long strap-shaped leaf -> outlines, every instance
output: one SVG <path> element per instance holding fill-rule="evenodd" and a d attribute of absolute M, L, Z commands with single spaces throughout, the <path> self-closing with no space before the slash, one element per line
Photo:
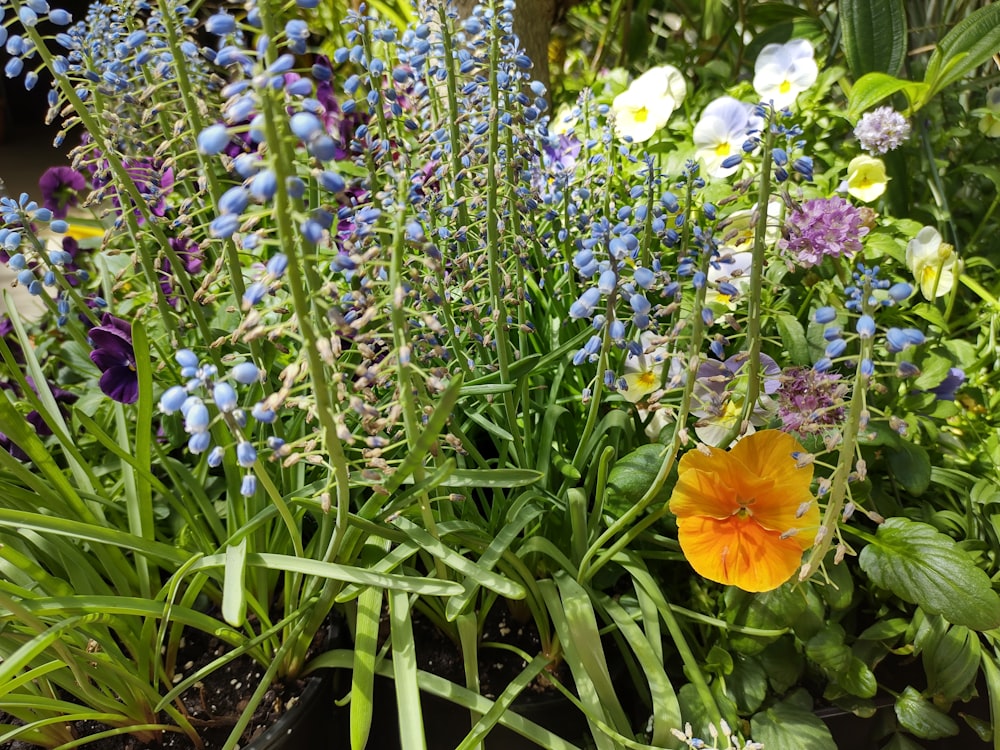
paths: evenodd
<path fill-rule="evenodd" d="M 364 588 L 358 599 L 357 614 L 354 643 L 354 655 L 351 688 L 350 711 L 350 738 L 352 750 L 364 750 L 368 742 L 374 708 L 373 698 L 377 640 L 384 591 L 375 587 Z"/>
<path fill-rule="evenodd" d="M 423 723 L 415 648 L 410 611 L 409 598 L 405 592 L 394 591 L 389 593 L 390 632 L 394 669 L 398 717 L 402 750 L 427 750 Z"/>

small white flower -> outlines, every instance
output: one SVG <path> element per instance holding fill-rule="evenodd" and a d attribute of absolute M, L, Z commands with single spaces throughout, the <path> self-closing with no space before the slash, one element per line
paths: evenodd
<path fill-rule="evenodd" d="M 818 67 L 815 61 L 813 47 L 809 41 L 802 39 L 795 39 L 783 44 L 767 44 L 759 55 L 755 65 L 754 88 L 764 102 L 771 102 L 777 110 L 793 105 L 798 94 L 812 86 L 818 77 Z"/>
<path fill-rule="evenodd" d="M 754 107 L 727 96 L 716 99 L 707 105 L 694 129 L 693 140 L 696 147 L 696 157 L 702 160 L 709 175 L 715 177 L 729 176 L 738 170 L 739 165 L 727 167 L 721 166 L 727 157 L 742 153 L 742 145 L 747 139 L 748 130 L 759 130 L 762 126 L 762 119 L 754 115 Z"/>
<path fill-rule="evenodd" d="M 666 124 L 670 116 L 683 100 L 686 95 L 686 84 L 678 68 L 667 65 L 652 68 L 634 81 L 626 91 L 616 96 L 612 103 L 617 133 L 624 138 L 630 138 L 635 142 L 643 142 L 650 139 L 656 132 Z"/>
<path fill-rule="evenodd" d="M 958 259 L 953 247 L 949 244 L 942 241 L 942 237 L 934 227 L 924 226 L 908 244 L 905 258 L 907 266 L 913 274 L 925 298 L 930 300 L 948 294 L 954 286 L 955 274 Z"/>

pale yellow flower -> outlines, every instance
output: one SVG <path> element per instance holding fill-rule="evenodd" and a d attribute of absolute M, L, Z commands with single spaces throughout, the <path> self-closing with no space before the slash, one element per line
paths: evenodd
<path fill-rule="evenodd" d="M 804 39 L 794 39 L 782 44 L 773 43 L 765 46 L 761 51 L 756 61 L 753 86 L 763 102 L 771 102 L 776 109 L 782 109 L 793 105 L 799 93 L 813 86 L 818 76 L 818 68 L 811 43 Z"/>
<path fill-rule="evenodd" d="M 864 155 L 853 158 L 848 167 L 847 192 L 852 196 L 866 203 L 876 200 L 884 193 L 887 185 L 888 179 L 884 162 L 880 159 Z"/>
<path fill-rule="evenodd" d="M 624 138 L 630 138 L 634 142 L 642 142 L 648 140 L 667 123 L 671 115 L 683 100 L 686 95 L 686 84 L 680 71 L 673 66 L 665 65 L 651 69 L 632 82 L 628 89 L 613 99 L 612 105 L 617 133 Z"/>
<path fill-rule="evenodd" d="M 943 242 L 940 234 L 934 227 L 924 226 L 908 244 L 905 258 L 907 266 L 913 274 L 925 298 L 930 300 L 947 294 L 953 289 L 958 258 L 952 245 Z"/>
<path fill-rule="evenodd" d="M 989 90 L 986 95 L 986 107 L 982 110 L 976 110 L 982 112 L 982 116 L 979 122 L 979 130 L 988 137 L 995 138 L 1000 138 L 1000 87 L 996 87 Z"/>

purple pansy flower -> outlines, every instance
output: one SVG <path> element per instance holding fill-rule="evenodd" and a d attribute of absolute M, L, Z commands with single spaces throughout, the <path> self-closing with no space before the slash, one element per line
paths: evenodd
<path fill-rule="evenodd" d="M 930 389 L 929 392 L 934 394 L 938 400 L 954 401 L 957 391 L 964 383 L 966 379 L 966 375 L 962 369 L 955 367 L 951 367 L 948 372 L 947 376 L 934 388 Z"/>
<path fill-rule="evenodd" d="M 88 333 L 94 348 L 90 355 L 91 359 L 103 373 L 99 382 L 102 392 L 114 400 L 128 404 L 134 403 L 138 397 L 138 379 L 135 366 L 135 357 L 132 340 L 130 324 L 105 312 L 101 320 L 101 325 L 91 329 Z"/>
<path fill-rule="evenodd" d="M 187 273 L 191 275 L 200 273 L 203 267 L 202 251 L 199 245 L 185 238 L 170 238 L 169 242 L 171 247 L 178 257 Z M 174 293 L 172 267 L 169 258 L 165 256 L 161 260 L 161 271 L 160 286 L 170 304 L 176 307 L 179 301 Z"/>
<path fill-rule="evenodd" d="M 79 192 L 86 188 L 86 178 L 79 172 L 67 166 L 57 166 L 50 168 L 43 173 L 39 180 L 39 186 L 44 206 L 52 211 L 53 217 L 57 219 L 65 219 L 68 213 L 68 208 L 78 206 Z"/>

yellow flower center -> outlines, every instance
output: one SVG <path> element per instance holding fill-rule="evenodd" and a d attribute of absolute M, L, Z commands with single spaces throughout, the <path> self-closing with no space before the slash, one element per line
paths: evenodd
<path fill-rule="evenodd" d="M 729 155 L 731 150 L 730 145 L 727 141 L 716 146 L 715 150 L 715 154 L 718 156 L 725 157 Z"/>
<path fill-rule="evenodd" d="M 780 93 L 785 94 L 789 93 L 791 89 L 792 85 L 790 81 L 785 80 L 780 84 L 779 89 Z"/>
<path fill-rule="evenodd" d="M 650 370 L 647 370 L 639 373 L 637 380 L 637 385 L 644 389 L 653 389 L 656 384 L 656 377 L 654 372 Z"/>
<path fill-rule="evenodd" d="M 635 122 L 640 123 L 645 122 L 648 118 L 648 109 L 644 106 L 634 110 L 633 118 Z"/>
<path fill-rule="evenodd" d="M 936 278 L 938 274 L 938 270 L 936 266 L 928 265 L 922 269 L 922 281 L 921 279 L 922 286 L 928 289 L 933 289 L 935 286 Z"/>

